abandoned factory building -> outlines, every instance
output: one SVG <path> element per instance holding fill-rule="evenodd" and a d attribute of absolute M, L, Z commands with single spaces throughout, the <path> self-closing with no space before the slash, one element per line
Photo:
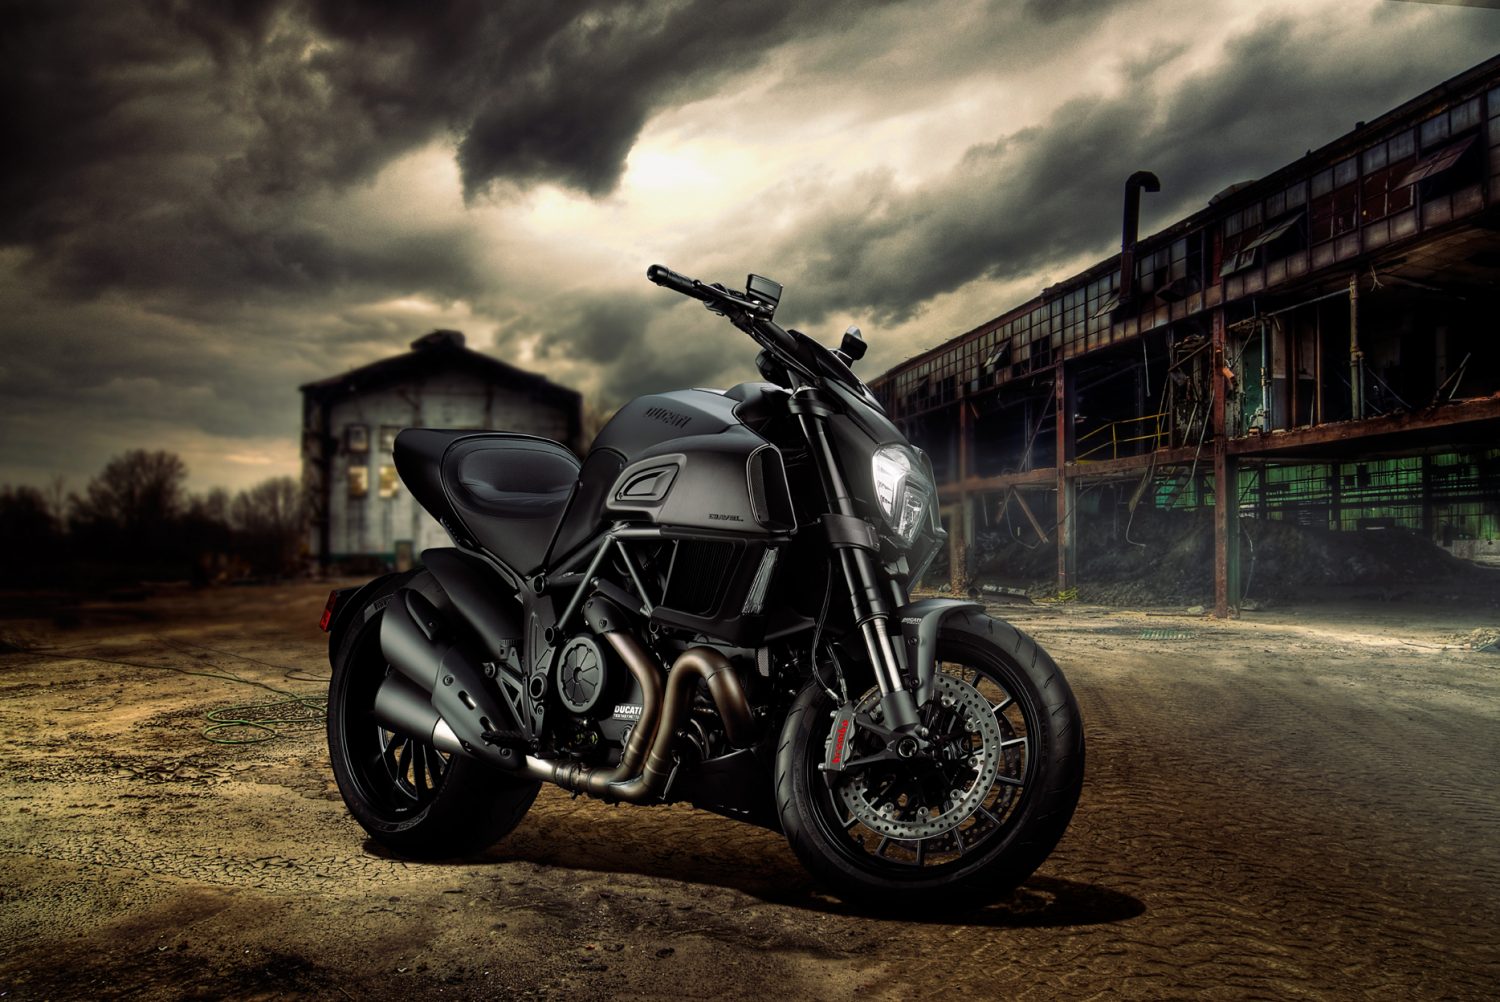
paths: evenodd
<path fill-rule="evenodd" d="M 303 482 L 312 512 L 310 550 L 322 564 L 409 566 L 425 548 L 449 545 L 447 534 L 400 485 L 391 449 L 397 432 L 406 427 L 469 428 L 520 432 L 558 440 L 577 451 L 582 430 L 580 394 L 466 347 L 462 333 L 439 329 L 414 341 L 409 352 L 303 386 Z"/>
<path fill-rule="evenodd" d="M 1500 60 L 1497 56 L 1260 179 L 1229 187 L 1200 211 L 1138 241 L 1132 203 L 1169 180 L 1138 172 L 1127 185 L 1122 252 L 888 372 L 873 384 L 889 413 L 934 460 L 959 575 L 973 564 L 970 543 L 1002 521 L 1010 538 L 1055 554 L 1058 590 L 1078 585 L 1079 518 L 1110 518 L 1127 529 L 1141 509 L 1211 511 L 1214 605 L 1221 616 L 1236 607 L 1253 558 L 1254 527 L 1291 523 L 1350 533 L 1394 529 L 1425 536 L 1456 555 L 1483 558 L 1500 534 Z"/>

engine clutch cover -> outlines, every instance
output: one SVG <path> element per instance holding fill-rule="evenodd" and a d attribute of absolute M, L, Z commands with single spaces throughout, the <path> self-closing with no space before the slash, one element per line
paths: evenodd
<path fill-rule="evenodd" d="M 558 661 L 556 690 L 560 701 L 567 710 L 578 715 L 589 715 L 600 709 L 609 688 L 611 679 L 610 665 L 605 652 L 593 638 L 585 635 L 576 637 L 568 641 Z"/>

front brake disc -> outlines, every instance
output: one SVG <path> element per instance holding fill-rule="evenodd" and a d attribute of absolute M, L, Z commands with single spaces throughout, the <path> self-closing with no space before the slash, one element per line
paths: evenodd
<path fill-rule="evenodd" d="M 978 810 L 993 786 L 1004 759 L 1002 747 L 1003 735 L 992 706 L 979 690 L 954 676 L 938 673 L 933 698 L 948 718 L 946 733 L 929 734 L 929 739 L 940 745 L 936 759 L 892 760 L 857 769 L 836 786 L 835 793 L 856 820 L 879 834 L 898 840 L 921 840 L 955 829 Z M 879 720 L 879 691 L 873 690 L 861 698 L 855 713 L 866 713 Z M 938 777 L 945 779 L 942 795 L 930 798 L 926 792 Z"/>

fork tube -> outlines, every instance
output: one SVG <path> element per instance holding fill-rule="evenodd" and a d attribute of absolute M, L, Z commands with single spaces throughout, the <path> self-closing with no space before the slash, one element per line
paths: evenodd
<path fill-rule="evenodd" d="M 890 609 L 875 559 L 869 550 L 852 545 L 836 549 L 849 589 L 855 622 L 861 631 L 880 691 L 887 725 L 893 729 L 914 727 L 918 722 L 914 697 L 906 687 L 888 628 Z M 834 515 L 860 518 L 827 432 L 826 421 L 833 411 L 814 387 L 803 385 L 795 390 L 788 408 L 797 416 L 812 449 L 824 491 Z"/>

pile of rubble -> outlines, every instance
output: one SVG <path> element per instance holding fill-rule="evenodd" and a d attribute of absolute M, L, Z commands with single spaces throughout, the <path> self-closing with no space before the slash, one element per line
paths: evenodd
<path fill-rule="evenodd" d="M 1389 599 L 1411 584 L 1450 581 L 1476 573 L 1474 565 L 1455 558 L 1421 534 L 1403 528 L 1342 532 L 1283 521 L 1241 517 L 1241 582 L 1244 601 L 1265 605 L 1329 595 L 1329 589 L 1371 590 Z M 1126 512 L 1079 516 L 1077 596 L 1084 601 L 1118 605 L 1200 604 L 1213 600 L 1213 511 L 1166 511 L 1142 507 L 1131 520 Z M 1029 530 L 1016 539 L 999 530 L 981 530 L 975 543 L 975 586 L 1020 587 L 1037 597 L 1055 591 L 1056 553 L 1053 544 L 1040 542 Z"/>

